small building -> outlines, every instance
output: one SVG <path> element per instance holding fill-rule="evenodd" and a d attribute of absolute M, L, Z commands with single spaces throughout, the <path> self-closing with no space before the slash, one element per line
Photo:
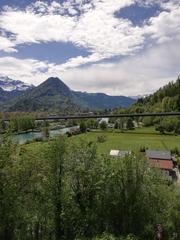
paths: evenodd
<path fill-rule="evenodd" d="M 173 171 L 174 166 L 172 157 L 170 151 L 162 151 L 150 150 L 146 150 L 146 157 L 147 157 L 149 161 L 152 166 L 157 167 L 164 171 L 165 174 L 169 177 L 173 177 L 174 175 L 174 169 Z"/>
<path fill-rule="evenodd" d="M 110 118 L 103 118 L 99 119 L 99 124 L 103 122 L 106 122 L 108 125 L 109 119 Z"/>
<path fill-rule="evenodd" d="M 127 155 L 131 154 L 131 151 L 127 151 L 115 150 L 111 150 L 110 152 L 110 156 L 114 157 L 118 157 L 122 158 L 126 156 Z"/>

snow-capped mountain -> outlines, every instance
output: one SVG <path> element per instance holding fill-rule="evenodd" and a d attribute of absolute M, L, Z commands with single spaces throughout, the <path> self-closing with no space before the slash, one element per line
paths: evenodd
<path fill-rule="evenodd" d="M 32 85 L 30 85 L 19 80 L 15 80 L 8 78 L 10 77 L 4 76 L 0 76 L 0 88 L 1 88 L 5 91 L 10 91 L 8 92 L 15 90 L 20 91 L 24 91 L 26 90 L 35 87 Z"/>

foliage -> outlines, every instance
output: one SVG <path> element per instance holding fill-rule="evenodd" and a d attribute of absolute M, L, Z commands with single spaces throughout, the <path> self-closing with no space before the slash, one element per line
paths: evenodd
<path fill-rule="evenodd" d="M 16 146 L 6 138 L 1 141 L 0 146 L 0 190 L 1 194 L 0 199 L 0 238 L 3 240 L 30 240 L 50 240 L 55 240 L 62 239 L 66 240 L 81 239 L 126 240 L 144 239 L 149 240 L 153 239 L 154 235 L 154 227 L 156 223 L 161 223 L 166 234 L 164 239 L 170 239 L 174 233 L 177 235 L 177 240 L 180 236 L 179 227 L 179 189 L 174 185 L 168 183 L 160 171 L 150 167 L 142 155 L 134 153 L 123 158 L 119 159 L 112 159 L 105 155 L 99 156 L 97 153 L 97 147 L 95 143 L 83 140 L 74 142 L 67 138 L 62 136 L 50 142 L 43 143 L 38 145 L 38 149 L 31 150 L 28 146 Z"/>
<path fill-rule="evenodd" d="M 80 126 L 80 131 L 83 133 L 85 133 L 87 129 L 86 123 L 83 121 L 81 121 Z"/>
<path fill-rule="evenodd" d="M 145 111 L 156 111 L 154 110 L 163 111 L 180 111 L 180 78 L 178 77 L 177 81 L 168 83 L 167 85 L 161 88 L 153 94 L 143 99 L 139 99 L 136 105 L 136 107 L 144 107 L 145 109 Z"/>
<path fill-rule="evenodd" d="M 88 128 L 93 129 L 97 129 L 98 128 L 98 124 L 97 120 L 91 119 L 89 119 L 89 121 L 88 119 L 86 123 Z"/>
<path fill-rule="evenodd" d="M 100 129 L 102 130 L 106 130 L 108 126 L 107 125 L 106 121 L 101 121 L 100 124 Z"/>
<path fill-rule="evenodd" d="M 16 200 L 18 196 L 17 193 L 18 187 L 17 189 L 16 170 L 16 164 L 17 150 L 15 145 L 11 142 L 7 136 L 4 137 L 6 138 L 0 139 L 0 239 L 13 239 L 14 237 L 15 226 L 16 220 L 18 217 L 17 201 Z"/>
<path fill-rule="evenodd" d="M 167 117 L 169 118 L 165 118 L 159 123 L 160 124 L 156 126 L 156 130 L 159 131 L 161 132 L 159 133 L 166 133 L 164 132 L 170 133 L 174 133 L 179 134 L 180 132 L 180 119 L 176 117 Z"/>
<path fill-rule="evenodd" d="M 42 131 L 43 138 L 48 139 L 50 135 L 50 132 L 49 127 L 44 127 L 43 126 Z"/>
<path fill-rule="evenodd" d="M 153 124 L 153 118 L 151 117 L 144 117 L 142 123 L 143 121 L 143 125 L 146 127 L 152 126 Z"/>
<path fill-rule="evenodd" d="M 133 104 L 129 109 L 128 112 L 133 112 L 137 113 L 146 112 L 172 112 L 172 111 L 176 112 L 180 111 L 180 77 L 178 77 L 177 81 L 168 83 L 167 85 L 161 88 L 157 91 L 151 95 L 147 97 L 138 99 L 137 103 Z M 145 116 L 147 117 L 143 117 L 143 125 L 146 126 L 156 126 L 157 130 L 161 133 L 170 132 L 174 132 L 175 134 L 179 134 L 180 132 L 180 120 L 178 120 L 175 116 L 173 121 L 173 117 L 165 117 L 161 119 L 160 117 L 153 117 Z"/>
<path fill-rule="evenodd" d="M 132 119 L 130 118 L 128 118 L 126 126 L 127 129 L 130 130 L 134 129 L 134 124 Z"/>
<path fill-rule="evenodd" d="M 137 238 L 135 236 L 131 235 L 131 234 L 126 237 L 121 236 L 117 237 L 111 234 L 104 234 L 101 236 L 97 237 L 94 239 L 92 240 L 137 240 Z"/>
<path fill-rule="evenodd" d="M 107 139 L 105 135 L 101 135 L 97 136 L 97 142 L 102 143 L 104 143 L 106 140 Z"/>
<path fill-rule="evenodd" d="M 10 128 L 11 130 L 16 132 L 21 131 L 26 131 L 30 129 L 34 129 L 35 127 L 35 120 L 32 116 L 28 115 L 25 116 L 12 118 L 11 117 L 10 124 Z"/>

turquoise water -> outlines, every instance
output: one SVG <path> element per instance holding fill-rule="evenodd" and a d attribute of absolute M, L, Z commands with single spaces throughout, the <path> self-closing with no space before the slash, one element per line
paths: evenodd
<path fill-rule="evenodd" d="M 35 140 L 33 139 L 41 138 L 42 136 L 42 132 L 30 132 L 26 133 L 23 133 L 15 135 L 12 135 L 13 142 L 14 141 L 20 143 L 18 144 L 23 144 L 27 142 L 28 141 Z M 72 129 L 76 129 L 78 128 L 76 125 L 75 127 L 63 128 L 64 129 L 54 130 L 50 130 L 50 138 L 53 138 L 59 135 L 62 135 L 66 133 Z"/>

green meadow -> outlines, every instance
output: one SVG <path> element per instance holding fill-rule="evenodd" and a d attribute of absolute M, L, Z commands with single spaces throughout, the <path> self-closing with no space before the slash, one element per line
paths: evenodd
<path fill-rule="evenodd" d="M 122 132 L 116 130 L 100 131 L 100 130 L 88 132 L 88 133 L 78 135 L 68 138 L 68 141 L 72 142 L 83 141 L 91 141 L 97 143 L 98 153 L 103 154 L 108 154 L 112 149 L 123 150 L 131 150 L 138 151 L 142 147 L 157 150 L 171 150 L 175 148 L 180 148 L 180 136 L 170 135 L 165 135 L 167 134 L 162 135 L 155 131 L 154 128 L 140 128 L 135 130 Z M 31 150 L 36 153 L 42 150 L 40 149 L 48 143 L 43 143 L 39 142 L 35 142 L 30 144 L 25 145 L 25 148 Z M 97 141 L 98 136 L 102 136 L 100 135 L 104 135 L 106 140 L 102 144 Z"/>

